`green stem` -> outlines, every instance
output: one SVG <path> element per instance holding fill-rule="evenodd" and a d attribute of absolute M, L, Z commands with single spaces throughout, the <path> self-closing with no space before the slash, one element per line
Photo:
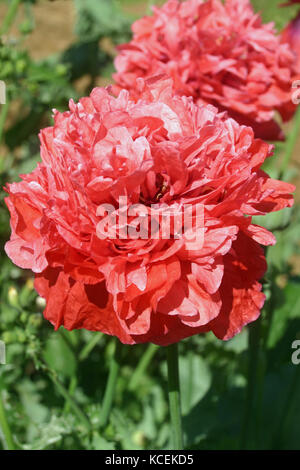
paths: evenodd
<path fill-rule="evenodd" d="M 103 338 L 103 333 L 99 332 L 95 333 L 94 334 L 89 342 L 84 347 L 79 355 L 79 361 L 82 361 L 86 359 L 90 353 L 92 351 L 99 341 L 102 336 Z"/>
<path fill-rule="evenodd" d="M 168 378 L 168 384 L 169 402 L 171 422 L 172 432 L 172 450 L 183 450 L 183 441 L 182 420 L 181 415 L 180 394 L 179 373 L 178 348 L 178 344 L 176 343 L 167 347 L 167 356 Z"/>
<path fill-rule="evenodd" d="M 111 410 L 115 392 L 118 375 L 120 368 L 121 357 L 122 349 L 122 343 L 115 337 L 115 349 L 114 354 L 111 360 L 109 374 L 104 395 L 102 406 L 102 411 L 100 421 L 101 426 L 105 427 L 108 421 L 109 415 Z"/>
<path fill-rule="evenodd" d="M 91 430 L 91 425 L 88 418 L 87 417 L 76 402 L 70 395 L 68 391 L 62 383 L 60 382 L 55 373 L 54 373 L 48 369 L 48 375 L 55 385 L 60 393 L 69 404 L 70 408 L 73 409 L 74 413 L 76 414 L 78 418 L 83 424 L 87 430 Z"/>
<path fill-rule="evenodd" d="M 65 343 L 68 348 L 75 354 L 77 353 L 76 348 L 74 344 L 71 340 L 68 332 L 62 328 L 60 328 L 59 331 L 59 333 L 62 339 Z"/>
<path fill-rule="evenodd" d="M 74 394 L 77 386 L 77 380 L 76 376 L 72 376 L 70 382 L 68 390 L 68 393 L 72 398 Z M 65 414 L 69 414 L 71 408 L 69 399 L 65 401 L 64 412 Z"/>
<path fill-rule="evenodd" d="M 294 117 L 293 123 L 293 127 L 288 137 L 285 148 L 285 154 L 280 167 L 280 180 L 286 171 L 293 153 L 295 145 L 299 136 L 300 130 L 300 106 L 298 106 Z"/>
<path fill-rule="evenodd" d="M 15 450 L 15 447 L 10 428 L 6 417 L 5 410 L 2 398 L 2 392 L 0 389 L 0 427 L 4 436 L 5 446 L 7 450 Z"/>
<path fill-rule="evenodd" d="M 242 430 L 241 445 L 241 449 L 245 449 L 253 446 L 255 439 L 255 429 L 256 421 L 255 406 L 257 399 L 257 381 L 260 349 L 261 331 L 261 320 L 260 318 L 249 326 L 248 355 L 249 360 L 248 367 L 248 371 L 247 386 L 245 408 L 243 425 Z"/>
<path fill-rule="evenodd" d="M 136 389 L 136 388 L 140 382 L 140 380 L 151 361 L 153 357 L 158 350 L 158 346 L 154 344 L 150 343 L 152 344 L 149 344 L 146 350 L 142 356 L 130 380 L 128 385 L 128 389 L 132 391 Z"/>
<path fill-rule="evenodd" d="M 9 30 L 13 23 L 17 13 L 18 7 L 21 2 L 21 0 L 11 0 L 9 5 L 8 10 L 4 19 L 2 25 L 0 29 L 0 35 L 2 35 L 7 34 Z"/>

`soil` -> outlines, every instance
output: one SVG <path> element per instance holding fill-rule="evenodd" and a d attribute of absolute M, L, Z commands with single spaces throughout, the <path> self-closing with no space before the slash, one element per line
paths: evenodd
<path fill-rule="evenodd" d="M 74 3 L 70 0 L 55 0 L 54 2 L 46 1 L 39 2 L 33 7 L 36 27 L 33 33 L 28 38 L 25 43 L 25 47 L 29 49 L 33 58 L 40 59 L 55 53 L 61 52 L 65 49 L 74 41 L 73 26 L 75 19 Z"/>

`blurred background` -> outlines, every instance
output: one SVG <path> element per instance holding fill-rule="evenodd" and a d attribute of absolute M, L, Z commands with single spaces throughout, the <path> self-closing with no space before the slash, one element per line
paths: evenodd
<path fill-rule="evenodd" d="M 6 344 L 6 365 L 0 365 L 0 448 L 47 449 L 167 449 L 169 444 L 169 424 L 165 356 L 163 349 L 147 345 L 124 347 L 115 405 L 105 430 L 99 431 L 100 407 L 114 345 L 110 337 L 87 331 L 68 332 L 62 328 L 57 332 L 41 317 L 45 302 L 34 292 L 32 274 L 12 265 L 2 249 L 10 234 L 8 211 L 3 201 L 5 194 L 1 188 L 0 223 L 0 339 Z M 260 333 L 259 339 L 247 328 L 230 342 L 221 342 L 212 335 L 195 336 L 180 343 L 180 360 L 183 422 L 187 449 L 300 449 L 299 427 L 300 419 L 300 366 L 292 363 L 292 343 L 300 337 L 300 192 L 298 188 L 295 207 L 263 218 L 258 222 L 275 232 L 278 243 L 267 251 L 269 269 L 263 281 L 267 300 L 259 323 Z M 32 171 L 40 157 L 38 135 L 39 129 L 51 124 L 51 109 L 65 110 L 70 98 L 76 99 L 89 93 L 93 87 L 111 83 L 116 45 L 129 40 L 132 21 L 151 11 L 151 4 L 163 4 L 161 1 L 125 0 L 1 0 L 0 5 L 0 79 L 7 84 L 7 103 L 0 105 L 0 188 L 8 181 L 18 181 L 18 175 Z M 268 161 L 266 170 L 274 177 L 299 183 L 300 136 L 289 159 L 285 144 L 277 144 L 274 157 Z M 252 2 L 266 21 L 274 21 L 280 31 L 295 14 L 298 6 L 282 9 L 277 8 L 281 1 L 257 0 Z M 293 132 L 293 122 L 284 127 L 288 136 Z M 248 352 L 249 337 L 257 356 Z"/>

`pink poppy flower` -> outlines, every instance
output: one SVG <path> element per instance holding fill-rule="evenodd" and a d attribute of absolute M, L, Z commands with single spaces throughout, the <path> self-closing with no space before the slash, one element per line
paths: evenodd
<path fill-rule="evenodd" d="M 282 32 L 281 36 L 282 38 L 282 42 L 289 44 L 290 48 L 294 52 L 296 59 L 296 65 L 297 77 L 294 78 L 299 80 L 300 70 L 300 11 L 295 18 L 288 24 Z"/>
<path fill-rule="evenodd" d="M 294 72 L 294 56 L 288 44 L 284 44 L 276 33 L 272 24 L 263 24 L 259 15 L 255 14 L 249 0 L 206 0 L 188 0 L 182 3 L 177 0 L 169 0 L 162 8 L 153 7 L 153 16 L 145 17 L 135 22 L 132 27 L 133 37 L 130 43 L 120 46 L 115 65 L 117 72 L 114 76 L 117 85 L 134 93 L 136 77 L 146 78 L 159 73 L 164 73 L 173 78 L 177 93 L 193 97 L 196 103 L 203 102 L 214 104 L 220 110 L 227 110 L 232 117 L 242 124 L 249 125 L 254 129 L 256 136 L 268 140 L 282 140 L 284 136 L 277 122 L 274 118 L 277 111 L 284 121 L 290 119 L 296 109 L 291 100 L 291 85 Z"/>
<path fill-rule="evenodd" d="M 264 228 L 253 224 L 250 217 L 292 206 L 294 186 L 270 178 L 260 167 L 266 158 L 272 154 L 273 147 L 254 137 L 253 129 L 241 125 L 209 105 L 196 105 L 192 99 L 174 95 L 170 78 L 157 77 L 147 81 L 137 80 L 135 101 L 124 89 L 116 99 L 104 88 L 95 88 L 89 97 L 83 98 L 76 105 L 71 99 L 69 112 L 54 112 L 54 126 L 41 131 L 41 162 L 32 173 L 21 176 L 21 182 L 8 184 L 6 202 L 11 214 L 11 238 L 5 248 L 9 257 L 21 268 L 32 270 L 35 275 L 35 287 L 47 304 L 44 315 L 58 329 L 61 325 L 70 330 L 80 328 L 99 331 L 116 336 L 124 343 L 132 344 L 146 342 L 166 345 L 198 333 L 213 331 L 216 336 L 226 340 L 238 333 L 244 325 L 257 319 L 265 299 L 259 280 L 267 269 L 262 245 L 273 245 L 276 238 Z M 165 214 L 189 204 L 193 209 L 199 206 L 203 209 L 200 226 L 203 235 L 201 244 L 192 247 L 185 233 L 176 239 L 174 226 L 169 237 L 163 238 L 159 226 L 158 237 L 102 237 L 103 208 L 111 206 L 120 214 L 120 198 L 127 197 L 129 210 L 136 203 L 147 213 L 160 211 Z M 131 216 L 127 225 L 134 226 L 136 218 Z"/>

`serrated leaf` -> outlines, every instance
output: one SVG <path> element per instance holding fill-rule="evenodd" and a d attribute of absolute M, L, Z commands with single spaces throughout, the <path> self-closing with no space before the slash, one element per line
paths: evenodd
<path fill-rule="evenodd" d="M 72 428 L 68 421 L 64 418 L 59 418 L 56 416 L 52 416 L 50 422 L 40 428 L 40 437 L 31 444 L 25 445 L 22 446 L 24 450 L 42 450 L 47 448 L 58 442 L 66 435 L 72 432 Z"/>
<path fill-rule="evenodd" d="M 97 432 L 94 432 L 93 434 L 92 441 L 91 446 L 92 444 L 92 450 L 115 450 L 116 448 L 115 444 L 112 442 L 108 441 L 104 438 Z"/>

